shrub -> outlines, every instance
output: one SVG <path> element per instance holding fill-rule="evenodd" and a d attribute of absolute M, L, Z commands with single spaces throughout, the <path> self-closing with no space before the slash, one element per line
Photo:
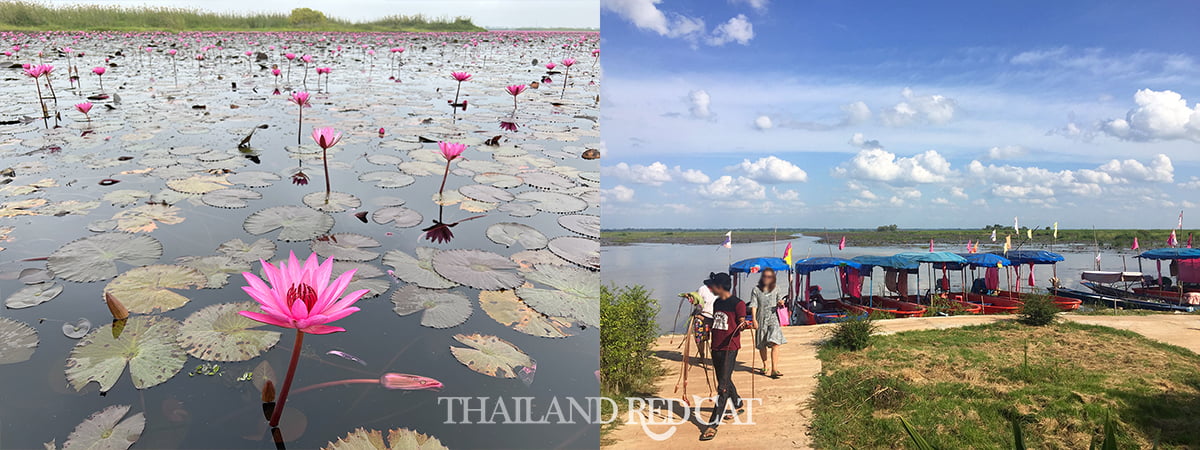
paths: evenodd
<path fill-rule="evenodd" d="M 1052 323 L 1055 319 L 1057 314 L 1060 310 L 1052 301 L 1050 296 L 1046 295 L 1031 295 L 1023 299 L 1024 304 L 1019 311 L 1018 320 L 1022 323 L 1033 326 L 1043 326 Z"/>
<path fill-rule="evenodd" d="M 617 287 L 601 286 L 600 304 L 601 322 L 600 330 L 601 386 L 603 395 L 613 397 L 623 397 L 651 391 L 654 379 L 662 372 L 655 360 L 650 357 L 651 349 L 659 335 L 656 318 L 659 308 L 657 301 L 650 297 L 650 293 L 642 286 Z"/>
<path fill-rule="evenodd" d="M 865 348 L 869 346 L 871 342 L 873 333 L 878 329 L 872 318 L 859 316 L 848 318 L 838 323 L 833 327 L 827 345 L 852 351 L 857 351 Z"/>

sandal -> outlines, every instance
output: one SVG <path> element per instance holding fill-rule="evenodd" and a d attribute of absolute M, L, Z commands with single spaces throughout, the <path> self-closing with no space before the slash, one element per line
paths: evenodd
<path fill-rule="evenodd" d="M 777 379 L 783 376 L 783 373 L 778 371 L 773 371 L 770 376 L 771 378 L 776 379 Z"/>
<path fill-rule="evenodd" d="M 715 427 L 709 427 L 702 433 L 699 439 L 701 441 L 708 441 L 714 439 L 716 434 L 717 428 Z"/>
<path fill-rule="evenodd" d="M 735 419 L 735 414 L 738 415 L 744 414 L 745 410 L 742 406 L 736 409 L 736 412 L 729 410 L 726 411 L 723 416 L 722 419 L 723 422 L 727 421 L 731 421 Z"/>
<path fill-rule="evenodd" d="M 765 375 L 766 375 L 766 372 L 764 368 L 756 368 L 752 369 L 752 374 Z"/>

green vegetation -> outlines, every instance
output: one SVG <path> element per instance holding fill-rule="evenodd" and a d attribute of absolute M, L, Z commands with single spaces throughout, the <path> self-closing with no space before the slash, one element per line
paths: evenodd
<path fill-rule="evenodd" d="M 30 31 L 302 31 L 345 31 L 358 32 L 381 31 L 415 31 L 467 32 L 486 31 L 472 23 L 469 17 L 445 18 L 431 18 L 420 15 L 394 15 L 368 22 L 356 22 L 330 17 L 321 12 L 307 8 L 296 8 L 290 14 L 278 13 L 241 14 L 209 12 L 195 9 L 156 7 L 127 7 L 90 4 L 55 6 L 29 1 L 2 1 L 0 5 L 0 29 Z"/>
<path fill-rule="evenodd" d="M 1043 326 L 1051 324 L 1056 318 L 1058 313 L 1061 311 L 1053 302 L 1050 296 L 1041 294 L 1030 294 L 1022 299 L 1023 303 L 1018 312 L 1018 321 L 1024 324 L 1034 326 Z"/>
<path fill-rule="evenodd" d="M 1014 421 L 1030 448 L 1085 448 L 1104 439 L 1117 448 L 1195 448 L 1200 442 L 1200 356 L 1188 350 L 1148 339 L 1132 332 L 1067 322 L 1032 328 L 1010 320 L 993 324 L 952 329 L 914 331 L 876 337 L 869 348 L 855 353 L 827 345 L 818 352 L 823 365 L 814 399 L 813 435 L 815 448 L 911 448 L 914 435 L 923 438 L 931 448 L 1011 448 L 1014 443 Z"/>
<path fill-rule="evenodd" d="M 877 327 L 872 319 L 868 317 L 850 317 L 838 323 L 830 330 L 827 345 L 838 348 L 850 351 L 857 351 L 867 348 L 870 344 Z"/>
<path fill-rule="evenodd" d="M 663 372 L 651 356 L 651 349 L 658 337 L 658 329 L 655 321 L 659 308 L 657 301 L 650 297 L 650 293 L 642 286 L 601 286 L 601 293 L 601 387 L 602 395 L 617 398 L 620 405 L 626 397 L 654 393 L 654 380 Z"/>
<path fill-rule="evenodd" d="M 1010 227 L 997 229 L 997 240 L 994 244 L 989 239 L 993 225 L 982 229 L 900 229 L 894 225 L 884 225 L 872 230 L 857 229 L 829 230 L 794 228 L 733 230 L 733 243 L 761 242 L 775 239 L 786 240 L 796 234 L 818 237 L 821 244 L 837 245 L 842 237 L 846 237 L 848 247 L 927 245 L 932 238 L 940 250 L 963 251 L 968 240 L 982 242 L 981 251 L 1000 250 L 1007 235 L 1013 235 L 1013 246 L 1021 248 L 1046 248 L 1052 245 L 1064 246 L 1072 245 L 1090 250 L 1096 245 L 1108 249 L 1129 249 L 1134 237 L 1138 238 L 1143 249 L 1164 247 L 1171 230 L 1093 229 L 1059 229 L 1057 241 L 1052 231 L 1041 226 L 1033 231 L 1033 239 L 1029 240 L 1023 227 L 1019 236 Z M 675 229 L 623 229 L 602 231 L 602 245 L 609 246 L 642 243 L 666 243 L 704 245 L 721 245 L 728 230 Z M 1200 234 L 1200 230 L 1177 230 L 1177 237 L 1182 246 L 1190 232 Z"/>

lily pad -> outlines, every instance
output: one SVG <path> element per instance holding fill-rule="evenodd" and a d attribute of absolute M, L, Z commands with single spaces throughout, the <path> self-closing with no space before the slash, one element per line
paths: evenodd
<path fill-rule="evenodd" d="M 378 209 L 372 215 L 372 219 L 377 223 L 382 224 L 386 224 L 390 223 L 397 228 L 410 228 L 420 224 L 423 220 L 423 216 L 419 213 L 409 208 L 401 206 L 393 206 Z"/>
<path fill-rule="evenodd" d="M 570 328 L 569 321 L 549 317 L 531 308 L 519 299 L 515 292 L 511 290 L 503 290 L 501 291 L 481 291 L 479 295 L 480 306 L 489 316 L 501 324 L 523 333 L 538 337 L 557 338 L 570 336 L 564 331 Z"/>
<path fill-rule="evenodd" d="M 231 188 L 214 191 L 207 193 L 201 196 L 201 201 L 210 206 L 221 208 L 233 209 L 242 208 L 248 206 L 247 200 L 257 200 L 262 198 L 262 194 L 258 192 L 246 189 Z"/>
<path fill-rule="evenodd" d="M 536 210 L 553 213 L 573 213 L 585 210 L 589 206 L 586 201 L 576 197 L 560 193 L 543 191 L 528 191 L 520 193 L 516 196 L 518 200 L 532 203 Z"/>
<path fill-rule="evenodd" d="M 182 323 L 180 344 L 191 356 L 208 361 L 244 361 L 257 357 L 278 343 L 281 336 L 280 332 L 256 329 L 267 325 L 241 316 L 238 311 L 262 312 L 257 303 L 251 302 L 224 303 L 207 306 L 191 315 Z"/>
<path fill-rule="evenodd" d="M 325 192 L 314 192 L 304 196 L 302 200 L 304 204 L 319 211 L 328 212 L 340 212 L 360 207 L 362 203 L 358 197 L 347 193 L 337 192 L 332 192 L 327 196 Z"/>
<path fill-rule="evenodd" d="M 442 251 L 434 255 L 432 262 L 436 272 L 447 279 L 468 286 L 485 290 L 513 289 L 523 284 L 523 278 L 515 269 L 520 266 L 510 260 L 500 255 L 486 251 L 461 249 Z"/>
<path fill-rule="evenodd" d="M 338 274 L 351 270 L 356 270 L 345 292 L 352 292 L 364 289 L 370 291 L 362 297 L 363 299 L 374 298 L 384 293 L 390 289 L 391 285 L 390 279 L 384 278 L 385 274 L 381 269 L 371 264 L 359 262 L 340 261 L 334 260 L 333 273 Z"/>
<path fill-rule="evenodd" d="M 63 290 L 63 286 L 57 283 L 51 282 L 42 282 L 29 285 L 15 292 L 6 299 L 5 306 L 12 309 L 18 309 L 32 307 L 51 300 L 60 294 Z"/>
<path fill-rule="evenodd" d="M 291 242 L 310 240 L 328 232 L 334 226 L 334 219 L 327 214 L 306 207 L 296 206 L 277 206 L 258 211 L 247 218 L 242 227 L 251 234 L 260 235 L 280 229 L 279 240 Z"/>
<path fill-rule="evenodd" d="M 104 294 L 110 294 L 126 306 L 130 312 L 145 314 L 172 310 L 181 307 L 190 301 L 190 299 L 172 290 L 204 287 L 208 281 L 207 277 L 197 269 L 178 265 L 151 265 L 132 269 L 122 274 L 108 284 L 104 289 Z"/>
<path fill-rule="evenodd" d="M 92 323 L 87 318 L 80 318 L 75 321 L 65 321 L 62 326 L 62 331 L 65 336 L 72 339 L 82 339 L 92 328 Z"/>
<path fill-rule="evenodd" d="M 388 436 L 386 442 L 380 430 L 368 430 L 359 428 L 334 442 L 328 443 L 322 450 L 449 450 L 437 438 L 404 428 L 393 429 L 388 432 Z"/>
<path fill-rule="evenodd" d="M 237 184 L 252 188 L 269 187 L 272 183 L 281 179 L 279 175 L 273 173 L 261 171 L 247 171 L 230 175 L 225 179 L 230 183 Z"/>
<path fill-rule="evenodd" d="M 423 288 L 413 285 L 407 285 L 395 291 L 390 299 L 394 305 L 393 311 L 400 316 L 406 316 L 422 310 L 421 326 L 443 329 L 453 327 L 462 324 L 471 316 L 473 311 L 470 299 L 458 293 L 444 290 L 435 290 Z"/>
<path fill-rule="evenodd" d="M 551 239 L 548 246 L 549 250 L 560 257 L 582 267 L 594 270 L 600 270 L 600 249 L 599 242 L 594 240 L 579 237 L 569 236 L 564 236 Z"/>
<path fill-rule="evenodd" d="M 553 288 L 549 289 L 524 286 L 517 288 L 517 294 L 524 302 L 537 311 L 550 316 L 558 316 L 573 319 L 590 326 L 599 326 L 599 301 L 600 277 L 592 271 L 571 266 L 545 265 L 538 265 L 534 271 L 525 275 L 528 280 Z"/>
<path fill-rule="evenodd" d="M 494 242 L 509 247 L 516 243 L 520 243 L 523 248 L 527 250 L 535 250 L 544 248 L 548 245 L 548 240 L 546 236 L 534 228 L 524 224 L 508 222 L 496 223 L 489 226 L 486 231 L 487 237 Z"/>
<path fill-rule="evenodd" d="M 405 282 L 414 284 L 421 287 L 431 289 L 448 289 L 459 285 L 443 277 L 434 271 L 432 260 L 438 250 L 430 247 L 417 247 L 415 250 L 416 258 L 399 250 L 391 250 L 384 254 L 382 262 L 393 268 L 393 274 L 399 279 Z"/>
<path fill-rule="evenodd" d="M 379 253 L 366 249 L 380 247 L 380 242 L 368 236 L 350 233 L 339 233 L 331 235 L 320 237 L 313 241 L 311 247 L 313 251 L 323 258 L 332 257 L 336 260 L 349 261 L 369 261 L 379 257 Z"/>
<path fill-rule="evenodd" d="M 63 450 L 122 450 L 127 449 L 137 442 L 145 428 L 145 419 L 143 413 L 138 413 L 125 418 L 130 409 L 130 405 L 113 405 L 94 413 L 78 425 L 64 443 Z"/>
<path fill-rule="evenodd" d="M 488 185 L 479 184 L 460 187 L 459 192 L 466 197 L 478 201 L 492 203 L 506 202 L 515 199 L 514 195 L 503 189 Z"/>
<path fill-rule="evenodd" d="M 400 188 L 410 185 L 415 182 L 415 178 L 408 174 L 390 171 L 376 171 L 365 173 L 359 176 L 359 181 L 370 183 L 374 183 L 376 187 L 383 188 Z"/>
<path fill-rule="evenodd" d="M 600 239 L 600 228 L 601 224 L 600 217 L 593 215 L 567 215 L 559 217 L 558 222 L 563 228 L 586 237 Z"/>
<path fill-rule="evenodd" d="M 273 241 L 265 239 L 260 239 L 250 244 L 245 243 L 240 239 L 234 239 L 223 243 L 216 249 L 218 253 L 244 261 L 251 262 L 256 262 L 260 260 L 271 260 L 274 256 L 277 250 L 277 246 Z"/>
<path fill-rule="evenodd" d="M 182 257 L 176 260 L 181 265 L 198 270 L 207 278 L 207 283 L 202 287 L 210 289 L 221 288 L 227 284 L 230 275 L 251 270 L 250 263 L 230 256 L 218 255 L 200 257 Z"/>
<path fill-rule="evenodd" d="M 470 347 L 468 348 L 450 346 L 452 353 L 457 360 L 472 370 L 482 374 L 499 378 L 516 378 L 516 367 L 523 366 L 529 366 L 533 364 L 533 360 L 516 346 L 495 336 L 475 334 L 469 335 L 460 334 L 453 337 L 459 342 Z"/>
<path fill-rule="evenodd" d="M 491 172 L 477 174 L 473 179 L 476 183 L 485 184 L 500 188 L 514 188 L 524 184 L 524 180 L 520 177 L 515 175 Z"/>
<path fill-rule="evenodd" d="M 224 175 L 219 176 L 209 175 L 194 175 L 187 178 L 169 180 L 166 184 L 168 188 L 181 193 L 190 194 L 203 194 L 222 189 L 228 188 L 231 184 Z"/>
<path fill-rule="evenodd" d="M 567 265 L 571 265 L 571 263 L 554 254 L 548 250 L 528 250 L 515 253 L 509 258 L 519 264 L 522 271 L 533 270 L 535 265 L 542 264 Z"/>
<path fill-rule="evenodd" d="M 18 363 L 30 359 L 39 343 L 37 332 L 34 328 L 21 322 L 0 316 L 0 365 Z"/>
<path fill-rule="evenodd" d="M 113 338 L 112 323 L 94 330 L 77 344 L 71 352 L 66 365 L 66 378 L 74 389 L 81 390 L 90 382 L 98 382 L 101 392 L 106 392 L 113 387 L 128 364 L 133 385 L 138 389 L 145 389 L 165 382 L 180 371 L 187 359 L 187 354 L 180 346 L 178 340 L 181 325 L 173 319 L 157 316 L 136 316 L 128 319 L 118 338 Z"/>
<path fill-rule="evenodd" d="M 574 181 L 553 173 L 543 172 L 538 171 L 520 174 L 522 178 L 527 185 L 540 189 L 547 190 L 554 190 L 570 188 L 575 186 Z"/>
<path fill-rule="evenodd" d="M 137 266 L 153 263 L 161 257 L 163 252 L 162 244 L 156 239 L 150 236 L 121 233 L 105 233 L 83 238 L 64 245 L 49 256 L 46 266 L 64 280 L 79 282 L 90 282 L 108 279 L 117 275 L 117 261 Z"/>
<path fill-rule="evenodd" d="M 158 228 L 158 223 L 171 225 L 183 222 L 185 218 L 178 216 L 182 210 L 174 206 L 158 204 L 143 205 L 119 212 L 112 217 L 118 230 L 134 233 L 139 232 L 151 232 Z"/>

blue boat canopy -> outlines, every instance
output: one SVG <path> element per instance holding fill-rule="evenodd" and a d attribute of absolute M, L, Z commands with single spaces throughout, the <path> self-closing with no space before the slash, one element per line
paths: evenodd
<path fill-rule="evenodd" d="M 1047 251 L 1039 250 L 1013 250 L 1006 252 L 992 252 L 995 254 L 1000 255 L 1008 259 L 1013 265 L 1036 264 L 1055 264 L 1053 263 L 1064 261 L 1064 257 L 1059 254 Z"/>
<path fill-rule="evenodd" d="M 1161 248 L 1149 250 L 1136 256 L 1142 258 L 1156 260 L 1169 260 L 1192 259 L 1200 259 L 1200 249 L 1184 248 Z"/>
<path fill-rule="evenodd" d="M 966 260 L 964 263 L 935 263 L 935 267 L 940 269 L 945 268 L 953 270 L 960 270 L 966 267 L 980 268 L 1009 266 L 1013 263 L 1002 256 L 990 253 L 957 253 Z"/>
<path fill-rule="evenodd" d="M 742 260 L 731 264 L 729 270 L 731 274 L 744 273 L 752 273 L 767 269 L 772 269 L 778 271 L 787 271 L 791 269 L 782 258 L 774 257 L 758 257 Z"/>
<path fill-rule="evenodd" d="M 915 269 L 919 268 L 919 262 L 904 258 L 898 258 L 895 256 L 885 256 L 863 255 L 851 259 L 869 270 L 875 267 L 881 267 L 901 269 Z"/>
<path fill-rule="evenodd" d="M 892 256 L 895 258 L 900 258 L 921 263 L 965 263 L 966 259 L 959 255 L 951 252 L 905 252 Z"/>
<path fill-rule="evenodd" d="M 849 267 L 857 269 L 862 269 L 862 264 L 848 259 L 832 257 L 813 257 L 800 260 L 795 263 L 795 267 L 798 274 L 806 275 L 816 271 L 837 267 Z"/>

